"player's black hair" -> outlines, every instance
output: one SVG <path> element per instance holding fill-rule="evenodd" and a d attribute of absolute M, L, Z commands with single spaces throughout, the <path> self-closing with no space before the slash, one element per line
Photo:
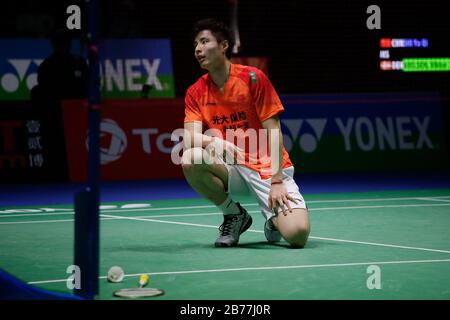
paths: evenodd
<path fill-rule="evenodd" d="M 204 30 L 208 30 L 212 33 L 219 43 L 227 39 L 229 46 L 225 54 L 228 59 L 232 58 L 231 57 L 232 51 L 234 44 L 234 40 L 231 31 L 227 25 L 220 21 L 216 20 L 212 18 L 208 18 L 197 21 L 193 30 L 193 37 L 195 38 L 198 34 L 200 32 Z"/>

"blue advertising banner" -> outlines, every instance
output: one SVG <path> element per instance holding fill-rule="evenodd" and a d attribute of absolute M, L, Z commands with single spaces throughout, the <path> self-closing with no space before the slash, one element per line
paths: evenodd
<path fill-rule="evenodd" d="M 0 69 L 0 100 L 24 100 L 29 99 L 30 91 L 37 83 L 37 73 L 38 67 L 46 57 L 50 55 L 52 51 L 50 42 L 46 40 L 16 39 L 0 39 Z"/>
<path fill-rule="evenodd" d="M 286 109 L 281 118 L 284 142 L 296 166 L 300 171 L 307 172 L 360 171 L 418 169 L 440 169 L 449 167 L 441 112 L 441 99 L 438 93 L 368 93 L 366 94 L 349 94 L 282 96 L 282 101 Z"/>
<path fill-rule="evenodd" d="M 102 89 L 104 98 L 170 97 L 175 97 L 175 93 L 171 53 L 170 39 L 105 39 L 100 43 L 101 57 Z M 0 93 L 0 100 L 28 100 L 30 96 L 30 91 L 37 83 L 37 74 L 39 65 L 52 53 L 50 41 L 41 39 L 0 39 Z M 72 42 L 72 53 L 82 56 L 86 56 L 81 44 L 77 41 Z"/>
<path fill-rule="evenodd" d="M 110 39 L 101 41 L 101 66 L 103 97 L 108 98 L 136 98 L 145 96 L 150 97 L 175 97 L 174 79 L 173 75 L 170 40 L 166 39 Z"/>

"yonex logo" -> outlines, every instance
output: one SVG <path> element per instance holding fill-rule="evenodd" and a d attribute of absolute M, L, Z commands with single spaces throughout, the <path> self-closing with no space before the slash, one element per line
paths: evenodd
<path fill-rule="evenodd" d="M 408 150 L 433 149 L 434 145 L 429 135 L 429 131 L 431 124 L 431 116 L 417 117 L 408 117 L 403 116 L 399 117 L 385 117 L 387 118 L 376 117 L 372 119 L 368 117 L 352 117 L 345 119 L 338 118 L 334 119 L 337 126 L 343 138 L 346 151 L 351 152 L 355 145 L 361 150 L 366 151 L 391 149 L 392 150 Z"/>
<path fill-rule="evenodd" d="M 330 119 L 336 126 L 342 138 L 345 151 L 350 152 L 356 147 L 360 150 L 364 151 L 383 150 L 387 149 L 396 150 L 418 150 L 426 148 L 431 149 L 435 147 L 429 135 L 429 130 L 431 122 L 431 116 L 422 117 L 387 117 L 385 118 L 377 117 L 373 119 L 366 117 L 352 117 L 345 119 L 338 118 Z M 322 137 L 327 121 L 324 117 L 319 119 L 292 119 L 282 120 L 284 134 L 283 139 L 286 148 L 289 153 L 297 143 L 303 152 L 310 153 L 314 152 L 318 148 L 318 143 Z"/>
<path fill-rule="evenodd" d="M 116 122 L 110 119 L 103 119 L 100 128 L 101 132 L 100 134 L 101 138 L 105 138 L 109 143 L 107 148 L 101 147 L 101 164 L 103 165 L 118 160 L 122 156 L 126 149 L 128 143 L 126 135 L 124 131 L 120 128 Z M 86 146 L 88 150 L 89 139 L 87 136 L 86 141 Z"/>
<path fill-rule="evenodd" d="M 21 83 L 25 80 L 26 86 L 30 91 L 37 83 L 37 73 L 26 74 L 30 66 L 33 62 L 37 67 L 42 63 L 43 59 L 9 59 L 8 61 L 14 68 L 17 74 L 11 73 L 7 73 L 3 75 L 0 81 L 2 87 L 4 91 L 8 93 L 12 93 L 16 92 L 19 88 Z"/>
<path fill-rule="evenodd" d="M 317 119 L 289 119 L 281 121 L 283 125 L 287 128 L 287 132 L 290 135 L 283 134 L 283 141 L 286 148 L 289 153 L 294 146 L 294 144 L 298 142 L 300 149 L 305 152 L 310 153 L 315 151 L 322 136 L 328 119 L 322 118 Z M 308 131 L 301 134 L 299 133 L 304 127 L 303 131 Z"/>
<path fill-rule="evenodd" d="M 145 77 L 145 83 L 154 87 L 157 91 L 161 91 L 165 89 L 161 83 L 157 75 L 161 60 L 157 58 L 151 62 L 147 59 L 120 59 L 112 60 L 106 58 L 100 66 L 101 72 L 104 76 L 105 89 L 108 91 L 113 91 L 115 87 L 119 91 L 140 91 L 142 88 L 142 82 Z"/>

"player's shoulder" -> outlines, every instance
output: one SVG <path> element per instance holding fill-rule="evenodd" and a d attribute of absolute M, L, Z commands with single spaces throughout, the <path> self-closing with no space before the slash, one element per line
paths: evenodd
<path fill-rule="evenodd" d="M 200 96 L 207 90 L 208 84 L 208 74 L 204 74 L 204 75 L 200 77 L 197 81 L 188 88 L 186 94 L 188 94 L 196 98 Z"/>
<path fill-rule="evenodd" d="M 235 75 L 246 83 L 251 84 L 251 83 L 255 83 L 259 80 L 262 80 L 266 78 L 264 72 L 256 67 L 238 64 L 233 64 L 234 69 L 235 71 Z"/>
<path fill-rule="evenodd" d="M 253 66 L 238 64 L 233 64 L 234 67 L 237 72 L 242 72 L 247 73 L 251 72 L 258 73 L 258 74 L 263 72 L 258 68 Z"/>

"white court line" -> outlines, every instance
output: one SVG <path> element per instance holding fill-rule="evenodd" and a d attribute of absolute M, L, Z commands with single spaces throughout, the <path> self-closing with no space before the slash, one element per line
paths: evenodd
<path fill-rule="evenodd" d="M 427 204 L 405 205 L 392 205 L 370 206 L 364 206 L 342 207 L 336 207 L 314 208 L 310 208 L 309 211 L 330 211 L 343 210 L 366 209 L 394 208 L 424 207 L 433 207 L 450 206 L 450 203 L 446 204 Z M 146 216 L 134 216 L 134 218 L 151 217 L 155 218 L 164 217 L 178 217 L 199 216 L 218 215 L 222 214 L 217 212 L 213 213 L 209 212 L 209 213 L 183 214 L 170 214 L 166 215 Z M 41 223 L 69 222 L 74 220 L 72 219 L 68 219 L 64 220 L 51 220 L 35 221 L 13 222 L 0 222 L 0 225 L 25 224 L 32 223 L 30 224 Z M 108 212 L 115 213 L 119 211 L 101 211 L 100 215 L 103 215 L 102 212 Z M 250 213 L 258 213 L 261 211 L 247 211 Z M 12 215 L 9 217 L 16 217 L 19 215 Z M 137 210 L 125 211 L 128 212 L 134 212 Z M 39 214 L 29 214 L 32 216 L 35 216 Z M 113 220 L 111 219 L 104 219 L 107 220 Z"/>
<path fill-rule="evenodd" d="M 391 208 L 414 207 L 422 207 L 445 206 L 450 206 L 450 204 L 444 203 L 446 204 L 415 204 L 393 205 L 365 206 L 328 207 L 320 208 L 310 208 L 309 211 L 319 211 L 357 209 L 363 209 L 386 208 Z M 40 213 L 32 214 L 18 214 L 4 215 L 0 215 L 0 218 L 14 217 L 41 216 L 46 216 L 65 215 L 69 214 L 73 215 L 75 212 L 65 212 L 61 213 L 46 213 L 38 214 Z M 124 213 L 133 212 L 152 211 L 156 209 L 161 210 L 167 210 L 160 208 L 153 208 L 149 209 L 134 209 L 112 210 L 101 210 L 100 213 L 120 213 L 120 212 Z M 243 206 L 256 206 L 259 204 L 253 203 L 251 204 L 243 204 Z M 216 208 L 216 206 L 204 206 L 210 208 L 211 207 Z M 183 214 L 182 216 L 189 216 L 190 214 Z M 178 216 L 176 215 L 166 215 L 169 216 Z M 198 206 L 199 209 L 204 207 Z M 201 213 L 197 215 L 202 215 Z M 210 213 L 206 213 L 206 215 Z M 194 215 L 198 214 L 191 214 Z"/>
<path fill-rule="evenodd" d="M 138 216 L 134 216 L 131 218 L 156 218 L 179 217 L 184 217 L 199 216 L 222 215 L 222 213 L 220 212 L 210 212 L 206 213 L 188 214 L 160 215 L 156 215 Z M 76 220 L 72 219 L 62 219 L 58 220 L 38 220 L 34 221 L 12 222 L 0 222 L 0 225 L 23 224 L 49 223 L 66 222 L 73 222 Z M 120 217 L 112 216 L 105 218 L 101 218 L 104 214 L 100 214 L 100 221 L 107 220 L 120 220 L 121 218 Z M 246 211 L 249 213 L 260 213 L 260 211 Z"/>
<path fill-rule="evenodd" d="M 68 222 L 73 222 L 76 220 L 72 219 L 62 219 L 58 220 L 50 220 L 32 221 L 14 222 L 0 222 L 0 225 L 9 225 L 26 224 L 32 224 L 49 223 Z"/>
<path fill-rule="evenodd" d="M 348 202 L 346 201 L 353 202 L 361 202 L 382 201 L 392 201 L 413 200 L 423 200 L 429 198 L 450 198 L 450 196 L 431 196 L 427 197 L 407 197 L 387 198 L 377 198 L 369 199 L 371 198 L 358 199 L 344 200 L 346 199 L 326 200 L 315 200 L 307 201 L 307 203 L 320 203 L 341 202 Z"/>
<path fill-rule="evenodd" d="M 337 210 L 341 210 L 362 209 L 368 209 L 389 208 L 400 208 L 421 207 L 435 207 L 446 206 L 450 206 L 450 203 L 446 203 L 444 204 L 425 204 L 395 205 L 390 205 L 368 206 L 357 206 L 347 207 L 317 208 L 312 208 L 308 210 L 311 211 L 318 211 Z"/>
<path fill-rule="evenodd" d="M 444 253 L 450 253 L 450 251 L 446 250 L 435 249 L 416 247 L 395 245 L 391 244 L 376 243 L 350 240 L 329 238 L 310 236 L 309 238 L 313 239 L 334 241 L 358 244 L 377 246 L 404 249 L 424 251 Z M 202 227 L 209 228 L 217 228 L 217 226 L 201 224 L 196 224 L 183 222 L 171 221 L 152 219 L 136 218 L 121 216 L 101 215 L 107 217 L 115 217 L 121 219 L 141 221 L 152 222 L 164 223 L 169 224 L 182 225 Z M 252 229 L 248 229 L 247 231 L 259 233 L 263 233 L 263 231 L 256 230 Z"/>
<path fill-rule="evenodd" d="M 450 198 L 449 200 L 444 199 L 432 198 L 417 198 L 418 200 L 431 201 L 446 202 L 450 202 Z"/>
<path fill-rule="evenodd" d="M 147 272 L 145 273 L 151 276 L 160 275 L 174 275 L 191 274 L 208 273 L 231 272 L 267 270 L 269 271 L 276 270 L 318 268 L 324 268 L 345 267 L 354 266 L 377 265 L 390 265 L 405 264 L 428 263 L 435 263 L 450 262 L 450 259 L 444 259 L 438 260 L 414 260 L 392 261 L 380 261 L 366 262 L 346 263 L 324 264 L 299 265 L 287 266 L 258 267 L 245 267 L 239 268 L 217 269 L 189 270 L 160 272 Z M 28 284 L 42 284 L 63 282 L 67 282 L 67 277 L 66 279 L 50 280 L 36 281 L 28 282 Z M 143 273 L 133 274 L 125 275 L 125 277 L 134 277 L 139 276 Z M 106 276 L 100 276 L 99 279 L 106 279 Z"/>
<path fill-rule="evenodd" d="M 26 214 L 0 214 L 0 218 L 21 217 L 26 217 L 45 216 L 51 216 L 68 215 L 72 215 L 75 213 L 73 212 L 62 212 L 60 213 L 38 213 L 32 214 L 34 213 Z"/>
<path fill-rule="evenodd" d="M 380 198 L 351 199 L 343 200 L 345 199 L 327 200 L 315 200 L 307 201 L 307 203 L 322 203 L 345 202 L 351 202 L 390 201 L 413 200 L 422 200 L 442 198 L 450 198 L 450 196 L 432 196 L 428 197 L 414 197 L 392 198 Z M 194 209 L 205 208 L 216 208 L 216 205 L 197 205 L 199 206 L 176 207 L 155 208 L 131 209 L 104 210 L 100 211 L 102 212 L 108 213 L 125 212 L 155 211 L 176 210 Z M 41 213 L 19 214 L 14 214 L 2 213 L 0 209 L 0 218 L 5 217 L 32 216 L 61 215 L 74 214 L 74 211 L 67 211 L 59 213 L 58 212 L 50 213 Z M 257 206 L 257 203 L 245 203 L 241 206 Z M 56 210 L 59 208 L 53 208 Z M 14 210 L 13 208 L 8 210 Z"/>
<path fill-rule="evenodd" d="M 189 209 L 212 208 L 218 208 L 214 205 L 203 205 L 201 206 L 175 207 L 155 208 L 132 209 L 128 209 L 100 210 L 100 213 L 117 213 L 115 212 L 122 213 L 132 212 L 153 211 L 179 210 L 185 209 L 187 210 Z M 19 214 L 14 214 L 0 213 L 0 218 L 7 217 L 15 217 L 38 216 L 45 216 L 50 215 L 48 216 L 61 215 L 72 215 L 76 212 L 72 211 L 67 212 L 55 213 L 57 212 L 51 213 L 41 213 Z M 241 204 L 244 206 L 257 206 L 257 203 L 248 203 L 246 204 Z"/>
<path fill-rule="evenodd" d="M 150 208 L 142 208 L 128 209 L 101 210 L 99 211 L 109 213 L 120 212 L 153 211 L 176 210 L 192 209 L 203 208 L 216 208 L 216 206 L 214 205 L 198 205 L 200 206 L 172 207 Z M 45 213 L 41 214 L 39 213 L 33 214 L 35 213 L 25 214 L 12 214 L 9 216 L 24 216 L 31 215 L 29 216 L 40 215 L 55 215 L 70 214 L 74 214 L 74 211 L 64 211 L 66 212 L 61 212 Z M 249 206 L 257 205 L 257 203 L 247 203 L 249 204 L 244 204 L 242 205 Z M 7 213 L 0 213 L 0 217 L 6 216 L 9 214 Z M 15 209 L 11 209 L 9 210 L 13 210 Z"/>
<path fill-rule="evenodd" d="M 74 215 L 74 212 L 65 212 L 63 213 L 45 213 L 39 214 L 41 213 L 33 214 L 18 214 L 4 215 L 0 215 L 0 218 L 27 217 L 44 216 L 49 216 L 70 215 Z M 129 209 L 127 210 L 100 210 L 100 214 L 105 213 L 124 213 L 140 211 L 148 211 L 146 210 L 133 210 Z M 176 214 L 172 215 L 164 215 L 167 216 L 186 216 L 197 215 L 197 214 Z M 202 213 L 198 214 L 198 215 L 202 215 Z M 254 204 L 255 206 L 258 204 Z M 213 207 L 216 208 L 216 206 Z M 250 205 L 245 205 L 248 206 Z"/>
<path fill-rule="evenodd" d="M 404 246 L 397 245 L 387 244 L 368 242 L 349 240 L 332 238 L 318 237 L 314 236 L 310 236 L 309 238 L 321 240 L 326 240 L 340 242 L 351 243 L 367 245 L 396 248 L 403 249 L 416 250 L 433 252 L 448 253 L 450 253 L 450 251 L 448 250 L 433 249 L 416 247 Z"/>

